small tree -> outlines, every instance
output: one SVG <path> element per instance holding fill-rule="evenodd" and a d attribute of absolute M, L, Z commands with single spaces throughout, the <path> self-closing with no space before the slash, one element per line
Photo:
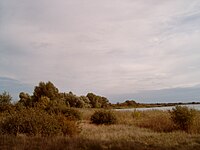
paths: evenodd
<path fill-rule="evenodd" d="M 80 98 L 79 96 L 80 102 L 81 100 L 84 105 L 83 107 L 86 108 L 91 108 L 90 101 L 88 97 L 84 96 L 80 96 Z"/>
<path fill-rule="evenodd" d="M 104 108 L 109 106 L 109 102 L 107 98 L 96 95 L 92 93 L 88 93 L 86 97 L 88 97 L 89 100 L 92 107 L 93 108 Z"/>
<path fill-rule="evenodd" d="M 10 94 L 5 91 L 1 94 L 0 95 L 0 104 L 3 105 L 7 104 L 11 104 L 12 96 L 11 98 Z"/>
<path fill-rule="evenodd" d="M 54 100 L 58 98 L 59 97 L 59 93 L 58 89 L 54 86 L 54 84 L 49 81 L 50 82 L 44 83 L 45 82 L 40 82 L 38 86 L 35 87 L 33 95 L 34 102 L 37 102 L 42 96 L 46 96 L 47 97 L 51 100 Z"/>
<path fill-rule="evenodd" d="M 81 108 L 81 105 L 79 101 L 79 97 L 74 94 L 71 92 L 67 93 L 64 93 L 64 100 L 67 106 L 68 105 L 71 107 L 76 107 L 80 106 Z"/>
<path fill-rule="evenodd" d="M 188 132 L 193 122 L 195 114 L 195 110 L 191 109 L 187 108 L 189 107 L 183 106 L 176 106 L 176 107 L 171 110 L 173 111 L 170 111 L 172 121 L 176 124 L 178 128 L 187 132 Z"/>

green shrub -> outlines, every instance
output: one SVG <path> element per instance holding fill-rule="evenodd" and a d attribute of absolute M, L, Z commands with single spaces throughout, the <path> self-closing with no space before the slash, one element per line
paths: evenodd
<path fill-rule="evenodd" d="M 117 121 L 117 119 L 114 113 L 110 111 L 105 111 L 106 110 L 102 111 L 96 111 L 91 117 L 91 119 L 92 123 L 97 124 L 115 124 Z"/>
<path fill-rule="evenodd" d="M 82 119 L 82 115 L 81 112 L 75 109 L 66 108 L 68 109 L 63 109 L 62 112 L 62 114 L 65 114 L 63 115 L 69 119 L 69 120 L 73 120 L 77 121 Z"/>
<path fill-rule="evenodd" d="M 50 114 L 54 114 L 58 115 L 61 114 L 63 115 L 70 120 L 72 120 L 77 121 L 82 119 L 82 115 L 81 112 L 75 109 L 66 107 L 67 106 L 61 105 L 57 105 L 59 106 L 55 106 L 47 107 L 45 110 Z"/>
<path fill-rule="evenodd" d="M 183 130 L 187 132 L 188 132 L 193 123 L 194 118 L 195 114 L 195 110 L 191 109 L 187 108 L 189 107 L 183 106 L 176 106 L 176 107 L 171 110 L 173 111 L 170 111 L 172 121 L 175 123 L 178 128 L 179 129 Z"/>
<path fill-rule="evenodd" d="M 2 134 L 10 134 L 15 135 L 19 134 L 34 135 L 48 136 L 57 135 L 70 135 L 70 136 L 77 133 L 78 131 L 78 127 L 75 122 L 71 121 L 69 123 L 65 117 L 57 115 L 53 115 L 53 114 L 50 115 L 44 111 L 37 109 L 29 108 L 31 109 L 25 109 L 18 111 L 17 111 L 6 118 L 0 122 L 0 130 Z M 73 127 L 72 125 L 73 122 Z"/>
<path fill-rule="evenodd" d="M 54 100 L 50 101 L 46 108 L 43 110 L 45 110 L 50 114 L 60 114 L 64 109 L 68 109 L 66 105 L 64 103 L 57 101 Z"/>

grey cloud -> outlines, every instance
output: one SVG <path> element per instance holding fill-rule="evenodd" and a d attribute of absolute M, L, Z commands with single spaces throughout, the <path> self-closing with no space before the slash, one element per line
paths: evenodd
<path fill-rule="evenodd" d="M 91 91 L 104 95 L 135 92 L 142 90 L 155 90 L 196 84 L 200 82 L 198 77 L 200 73 L 199 66 L 199 40 L 200 36 L 197 31 L 200 21 L 198 20 L 200 3 L 198 0 L 187 1 L 187 0 L 168 1 L 152 0 L 148 1 L 140 0 L 133 1 L 127 0 L 124 1 L 118 0 L 105 1 L 79 0 L 75 1 L 71 0 L 64 1 L 34 0 L 36 1 L 24 0 L 13 1 L 1 0 L 0 5 L 0 53 L 1 51 L 0 60 L 1 64 L 0 71 L 1 75 L 8 76 L 32 85 L 36 85 L 40 81 L 53 81 L 62 91 L 71 90 L 79 94 L 84 94 Z"/>

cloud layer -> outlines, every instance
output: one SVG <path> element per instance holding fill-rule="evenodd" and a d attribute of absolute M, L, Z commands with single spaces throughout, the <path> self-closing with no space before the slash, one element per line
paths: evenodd
<path fill-rule="evenodd" d="M 57 1 L 41 0 L 16 0 L 12 1 L 6 0 L 0 0 L 0 76 L 12 78 L 31 85 L 37 85 L 39 81 L 51 81 L 63 91 L 67 91 L 71 90 L 78 94 L 84 94 L 90 91 L 107 96 L 122 95 L 129 93 L 135 93 L 148 90 L 156 90 L 180 87 L 192 87 L 200 83 L 200 46 L 199 42 L 200 36 L 200 4 L 199 0 L 179 0 L 171 1 L 149 0 L 148 2 L 144 0 L 108 0 L 95 1 L 93 0 L 61 0 Z"/>

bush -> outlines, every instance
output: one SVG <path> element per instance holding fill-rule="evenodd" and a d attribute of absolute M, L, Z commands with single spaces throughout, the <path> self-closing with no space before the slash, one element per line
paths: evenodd
<path fill-rule="evenodd" d="M 191 109 L 187 108 L 189 107 L 183 106 L 176 106 L 176 107 L 171 110 L 173 111 L 170 111 L 172 121 L 175 123 L 178 128 L 179 129 L 183 130 L 187 132 L 188 132 L 193 123 L 194 118 L 195 114 L 195 110 Z"/>
<path fill-rule="evenodd" d="M 63 116 L 59 116 L 58 119 L 59 123 L 60 123 L 63 135 L 66 136 L 66 135 L 69 136 L 77 135 L 81 130 L 80 129 L 77 122 L 72 120 L 69 120 Z"/>
<path fill-rule="evenodd" d="M 73 120 L 77 121 L 82 119 L 82 115 L 81 114 L 78 110 L 74 109 L 73 109 L 67 108 L 69 109 L 64 109 L 62 110 L 62 114 L 65 114 L 63 115 L 69 119 L 69 120 Z"/>
<path fill-rule="evenodd" d="M 117 121 L 117 119 L 114 113 L 110 111 L 96 111 L 91 117 L 91 119 L 92 123 L 97 124 L 115 124 Z"/>
<path fill-rule="evenodd" d="M 76 121 L 68 121 L 64 116 L 54 115 L 50 115 L 44 111 L 37 109 L 29 108 L 31 109 L 23 109 L 12 114 L 0 122 L 0 130 L 2 134 L 10 134 L 15 135 L 19 134 L 34 135 L 48 136 L 57 135 L 70 135 L 70 136 L 77 133 L 78 131 L 78 127 L 75 122 Z"/>
<path fill-rule="evenodd" d="M 57 114 L 55 115 L 61 114 L 63 115 L 70 120 L 72 120 L 77 121 L 82 119 L 82 114 L 80 113 L 81 112 L 75 109 L 65 107 L 67 106 L 61 105 L 52 105 L 54 106 L 50 106 L 45 109 L 49 114 Z"/>

